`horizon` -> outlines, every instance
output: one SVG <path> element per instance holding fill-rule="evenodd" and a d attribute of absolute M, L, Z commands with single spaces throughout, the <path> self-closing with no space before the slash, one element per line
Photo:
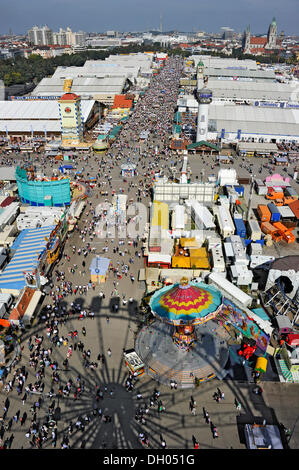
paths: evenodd
<path fill-rule="evenodd" d="M 224 5 L 220 0 L 210 0 L 209 4 L 200 1 L 190 0 L 185 0 L 184 4 L 177 0 L 152 0 L 150 5 L 143 0 L 127 0 L 125 4 L 122 0 L 113 0 L 108 4 L 100 0 L 85 0 L 84 5 L 78 0 L 48 0 L 46 4 L 42 4 L 37 0 L 29 0 L 25 3 L 21 0 L 12 0 L 7 4 L 3 5 L 1 9 L 0 27 L 1 35 L 9 35 L 11 30 L 14 35 L 26 35 L 28 30 L 36 25 L 41 26 L 46 25 L 54 31 L 58 31 L 60 27 L 64 29 L 68 26 L 74 31 L 82 30 L 87 33 L 103 33 L 110 30 L 124 32 L 142 32 L 159 30 L 161 14 L 162 16 L 162 32 L 173 31 L 184 33 L 193 33 L 199 31 L 210 33 L 219 33 L 222 26 L 230 27 L 237 33 L 242 33 L 250 23 L 252 34 L 266 34 L 273 17 L 276 17 L 278 32 L 284 31 L 285 35 L 298 35 L 298 0 L 286 0 L 283 4 L 278 0 L 251 0 L 250 4 L 245 0 L 240 0 L 237 6 L 235 0 L 227 0 Z"/>

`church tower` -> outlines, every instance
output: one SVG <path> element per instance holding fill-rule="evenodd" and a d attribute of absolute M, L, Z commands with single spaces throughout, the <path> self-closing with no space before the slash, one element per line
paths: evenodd
<path fill-rule="evenodd" d="M 266 48 L 268 49 L 272 49 L 277 47 L 277 42 L 276 44 L 277 38 L 277 27 L 276 20 L 274 17 L 269 27 L 268 32 L 267 39 L 267 43 Z"/>
<path fill-rule="evenodd" d="M 250 53 L 250 41 L 251 35 L 250 30 L 250 26 L 248 25 L 244 33 L 243 40 L 243 52 L 246 53 Z"/>

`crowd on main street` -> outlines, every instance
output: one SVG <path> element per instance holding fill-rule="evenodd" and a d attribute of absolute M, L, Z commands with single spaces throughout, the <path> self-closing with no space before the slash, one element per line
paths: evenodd
<path fill-rule="evenodd" d="M 170 159 L 176 160 L 170 153 L 168 146 L 182 67 L 182 59 L 170 58 L 157 77 L 153 77 L 151 85 L 143 97 L 138 101 L 133 113 L 120 134 L 107 153 L 99 157 L 92 154 L 77 154 L 76 165 L 81 170 L 80 178 L 96 176 L 97 183 L 86 203 L 85 212 L 65 244 L 63 252 L 53 271 L 49 292 L 37 320 L 36 328 L 19 332 L 20 351 L 14 360 L 1 393 L 5 403 L 1 431 L 2 446 L 6 448 L 38 448 L 50 446 L 64 448 L 93 446 L 85 437 L 86 426 L 94 419 L 110 424 L 113 416 L 106 414 L 102 403 L 106 396 L 114 394 L 100 379 L 96 372 L 104 369 L 113 354 L 112 345 L 104 352 L 94 348 L 88 339 L 89 322 L 94 321 L 97 316 L 92 305 L 83 305 L 75 299 L 96 296 L 102 301 L 107 297 L 121 297 L 123 307 L 135 301 L 127 283 L 134 284 L 142 259 L 141 236 L 133 240 L 97 239 L 97 224 L 101 216 L 96 213 L 96 205 L 102 199 L 99 195 L 104 188 L 107 201 L 120 190 L 134 201 L 140 201 L 148 206 L 152 181 L 156 172 L 164 168 L 167 173 Z M 112 258 L 107 281 L 101 288 L 90 281 L 89 266 L 92 256 L 101 252 Z M 87 395 L 92 398 L 91 407 L 75 418 L 60 420 L 57 416 L 57 403 L 62 400 L 78 403 Z M 165 412 L 165 406 L 159 396 L 157 389 L 149 397 L 142 397 L 143 405 L 138 404 L 135 415 L 137 425 L 145 427 L 145 417 L 154 406 L 158 413 Z M 120 164 L 131 160 L 136 164 L 137 176 L 132 181 L 120 177 Z M 37 154 L 34 158 L 30 157 L 27 162 L 42 165 L 51 174 L 55 166 L 55 160 L 46 160 L 44 154 Z M 129 373 L 123 389 L 134 394 L 135 379 Z M 148 445 L 148 433 L 141 429 L 136 437 L 142 445 Z M 79 355 L 82 371 L 79 375 L 72 363 L 74 354 Z M 16 163 L 17 159 L 13 156 L 2 155 L 2 164 Z M 94 370 L 94 381 L 86 383 L 85 372 Z M 25 442 L 14 440 L 14 434 L 23 430 Z M 142 131 L 149 131 L 147 139 L 138 145 Z M 106 325 L 110 320 L 110 313 L 105 313 Z M 109 447 L 110 442 L 101 442 L 102 447 Z M 136 401 L 140 402 L 141 396 L 136 392 Z M 161 439 L 161 447 L 165 447 L 165 439 Z"/>
<path fill-rule="evenodd" d="M 158 75 L 152 77 L 150 86 L 136 104 L 134 110 L 107 152 L 101 155 L 78 152 L 73 163 L 81 173 L 73 178 L 85 180 L 94 175 L 96 183 L 86 200 L 86 207 L 73 232 L 68 235 L 63 251 L 52 273 L 49 292 L 45 296 L 43 306 L 31 328 L 17 331 L 19 345 L 0 394 L 3 409 L 0 426 L 1 443 L 3 448 L 110 448 L 118 445 L 114 433 L 116 416 L 129 403 L 133 411 L 126 409 L 123 430 L 134 447 L 164 448 L 169 446 L 163 421 L 168 414 L 168 403 L 153 380 L 144 392 L 140 384 L 126 369 L 122 357 L 125 335 L 124 318 L 128 325 L 131 345 L 134 337 L 131 325 L 135 325 L 143 290 L 138 283 L 138 269 L 143 266 L 142 234 L 133 239 L 120 239 L 116 236 L 100 239 L 98 235 L 98 225 L 103 215 L 97 211 L 97 205 L 102 201 L 111 202 L 113 194 L 127 194 L 128 201 L 141 202 L 148 208 L 151 198 L 152 183 L 156 173 L 161 172 L 168 177 L 172 176 L 171 168 L 181 164 L 181 157 L 169 149 L 169 136 L 171 135 L 183 62 L 180 57 L 170 57 Z M 111 261 L 106 283 L 99 285 L 90 281 L 89 270 L 91 260 L 97 254 L 109 257 Z M 205 406 L 202 413 L 198 412 L 196 401 L 190 396 L 189 411 L 191 417 L 200 415 L 200 422 L 209 426 L 213 440 L 222 436 Z M 42 152 L 22 159 L 22 163 L 34 164 L 51 176 L 58 163 Z M 120 166 L 128 161 L 136 164 L 136 178 L 121 178 Z M 21 156 L 2 154 L 0 160 L 2 165 L 19 163 Z M 121 316 L 109 310 L 110 298 L 120 299 Z M 198 449 L 201 436 L 190 433 L 188 446 Z M 120 359 L 122 373 L 117 381 L 112 379 L 112 371 L 119 365 Z M 223 392 L 219 390 L 210 399 L 225 404 Z M 205 156 L 206 168 L 213 168 L 214 160 Z M 169 387 L 174 393 L 180 394 L 174 382 Z M 242 404 L 237 400 L 235 406 L 236 411 L 241 410 Z M 159 420 L 159 426 L 153 427 L 153 418 Z M 149 136 L 141 139 L 140 134 L 147 131 Z"/>

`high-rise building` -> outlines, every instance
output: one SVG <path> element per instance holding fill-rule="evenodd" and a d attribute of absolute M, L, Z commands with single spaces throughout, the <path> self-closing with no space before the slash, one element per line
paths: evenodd
<path fill-rule="evenodd" d="M 28 31 L 28 39 L 31 44 L 36 45 L 46 45 L 53 44 L 53 31 L 46 25 L 42 27 L 35 26 Z"/>
<path fill-rule="evenodd" d="M 66 31 L 65 31 L 61 28 L 60 27 L 59 32 L 54 32 L 53 35 L 53 44 L 58 45 L 68 45 Z"/>
<path fill-rule="evenodd" d="M 85 33 L 82 31 L 76 32 L 72 32 L 71 28 L 67 26 L 66 30 L 60 28 L 58 32 L 54 32 L 47 26 L 41 27 L 35 26 L 28 31 L 28 38 L 30 43 L 34 45 L 60 45 L 83 46 L 85 43 Z"/>
<path fill-rule="evenodd" d="M 233 37 L 234 31 L 235 30 L 229 27 L 221 27 L 222 39 L 232 39 Z"/>

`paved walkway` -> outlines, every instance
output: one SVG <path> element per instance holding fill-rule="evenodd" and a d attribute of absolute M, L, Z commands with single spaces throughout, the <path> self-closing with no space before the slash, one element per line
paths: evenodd
<path fill-rule="evenodd" d="M 197 403 L 197 415 L 191 415 L 189 407 L 191 396 L 190 390 L 170 390 L 169 386 L 159 385 L 147 376 L 138 380 L 132 392 L 127 392 L 124 385 L 128 374 L 123 361 L 123 349 L 134 347 L 134 337 L 140 320 L 136 315 L 136 309 L 144 292 L 144 286 L 137 281 L 138 269 L 144 265 L 143 259 L 137 255 L 141 252 L 141 242 L 135 249 L 127 243 L 118 246 L 118 240 L 108 241 L 108 252 L 102 252 L 106 242 L 90 236 L 88 228 L 93 219 L 91 212 L 99 201 L 98 193 L 107 188 L 111 200 L 112 187 L 117 193 L 122 186 L 129 199 L 139 197 L 147 205 L 150 200 L 150 193 L 138 180 L 151 184 L 154 171 L 163 168 L 168 176 L 170 159 L 181 168 L 182 158 L 165 153 L 154 157 L 154 146 L 164 147 L 168 130 L 164 127 L 165 135 L 154 134 L 142 148 L 141 153 L 147 148 L 148 154 L 140 157 L 138 164 L 139 177 L 133 182 L 138 186 L 131 186 L 129 181 L 120 180 L 119 166 L 135 153 L 136 142 L 135 135 L 128 133 L 128 147 L 117 144 L 111 151 L 111 156 L 80 156 L 77 160 L 77 168 L 85 167 L 88 173 L 100 172 L 99 187 L 93 190 L 79 224 L 79 230 L 70 235 L 63 254 L 70 257 L 70 262 L 63 257 L 54 270 L 64 271 L 66 280 L 77 286 L 87 285 L 89 280 L 88 268 L 94 253 L 89 253 L 85 258 L 77 253 L 78 247 L 85 247 L 88 241 L 95 249 L 95 253 L 110 257 L 114 266 L 123 262 L 130 267 L 128 274 L 119 279 L 110 271 L 107 283 L 81 294 L 79 288 L 76 294 L 66 296 L 60 305 L 69 308 L 73 301 L 94 312 L 94 319 L 88 318 L 81 320 L 78 314 L 71 314 L 68 320 L 59 326 L 59 334 L 67 338 L 70 331 L 78 330 L 78 341 L 83 341 L 85 349 L 91 350 L 91 361 L 98 362 L 98 367 L 94 370 L 85 367 L 82 355 L 76 348 L 70 357 L 68 370 L 63 370 L 62 364 L 67 355 L 68 346 L 55 346 L 47 339 L 45 324 L 40 322 L 40 316 L 29 331 L 23 334 L 21 339 L 22 359 L 20 365 L 24 365 L 28 371 L 27 384 L 36 382 L 36 371 L 29 364 L 28 339 L 41 334 L 44 338 L 43 347 L 53 347 L 53 357 L 58 363 L 61 383 L 65 385 L 70 378 L 75 382 L 79 374 L 84 382 L 84 391 L 75 400 L 72 394 L 67 397 L 60 397 L 55 386 L 55 397 L 49 398 L 52 371 L 49 367 L 45 367 L 44 390 L 40 408 L 36 413 L 36 424 L 42 424 L 48 411 L 49 404 L 53 403 L 57 425 L 57 448 L 61 444 L 63 437 L 68 434 L 68 427 L 71 421 L 74 427 L 79 417 L 84 424 L 84 429 L 74 430 L 69 438 L 71 448 L 79 448 L 85 440 L 86 448 L 139 448 L 138 434 L 141 428 L 148 433 L 151 447 L 156 448 L 160 447 L 160 433 L 164 437 L 169 448 L 192 448 L 192 436 L 196 436 L 201 448 L 245 448 L 242 432 L 241 422 L 265 417 L 270 422 L 282 421 L 287 427 L 292 427 L 299 413 L 298 388 L 295 384 L 266 383 L 263 397 L 257 397 L 251 393 L 251 386 L 246 382 L 222 381 L 212 380 L 191 391 Z M 3 440 L 13 437 L 10 444 L 12 449 L 31 448 L 30 441 L 25 435 L 30 425 L 33 414 L 30 410 L 38 395 L 29 395 L 23 405 L 23 393 L 19 395 L 15 389 L 7 395 L 3 389 L 0 394 L 2 408 L 7 396 L 10 402 L 4 423 L 6 427 L 12 419 L 10 429 L 4 431 Z M 145 424 L 141 425 L 135 418 L 136 409 L 148 403 L 155 387 L 159 387 L 160 397 L 165 407 L 165 412 L 159 414 L 156 405 L 149 410 Z M 219 439 L 213 439 L 210 428 L 205 422 L 202 412 L 203 406 L 207 409 L 219 432 Z M 121 304 L 117 314 L 110 313 L 111 297 L 116 296 L 115 289 L 121 298 L 124 293 L 127 301 L 126 305 Z M 40 156 L 37 161 L 47 174 L 51 174 L 55 164 Z M 217 404 L 213 398 L 217 387 L 225 392 L 225 400 Z M 28 417 L 25 424 L 12 420 L 19 410 L 21 417 L 25 411 Z M 292 447 L 299 447 L 298 431 L 296 426 L 291 442 Z M 236 397 L 242 404 L 241 418 L 233 403 Z M 104 422 L 97 413 L 97 408 L 102 409 L 102 415 L 111 417 L 111 422 Z M 96 401 L 97 386 L 103 392 L 103 399 Z M 51 438 L 43 443 L 43 448 L 52 448 Z M 106 356 L 104 364 L 97 360 L 99 353 Z M 134 272 L 135 282 L 130 281 L 130 272 Z M 62 283 L 55 280 L 55 274 L 53 278 L 54 287 Z M 53 302 L 47 295 L 44 304 Z M 106 295 L 102 301 L 99 297 L 100 291 Z M 115 251 L 116 247 L 124 252 L 124 256 Z M 193 174 L 193 178 L 199 175 L 199 168 Z M 143 398 L 138 400 L 136 395 L 140 392 Z M 107 353 L 109 347 L 112 353 L 110 358 Z M 81 231 L 87 228 L 87 233 L 82 235 Z M 75 269 L 74 273 L 68 271 L 71 267 Z M 86 336 L 81 332 L 84 325 Z M 12 379 L 14 370 L 7 379 Z M 74 255 L 72 246 L 77 247 Z M 129 296 L 134 300 L 128 303 Z"/>

